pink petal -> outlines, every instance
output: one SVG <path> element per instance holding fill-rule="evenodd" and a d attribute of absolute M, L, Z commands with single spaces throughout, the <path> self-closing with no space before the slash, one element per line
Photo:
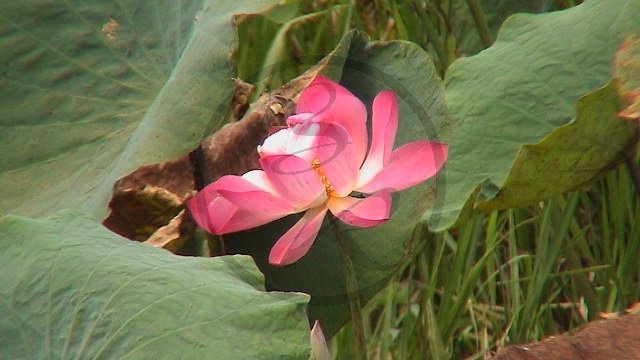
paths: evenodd
<path fill-rule="evenodd" d="M 287 149 L 287 154 L 294 155 L 304 160 L 309 163 L 314 159 L 317 145 L 317 134 L 320 128 L 320 124 L 310 122 L 293 126 L 290 130 L 291 134 Z"/>
<path fill-rule="evenodd" d="M 314 79 L 302 93 L 297 103 L 296 113 L 310 113 L 331 118 L 336 122 L 345 128 L 355 145 L 358 163 L 361 164 L 366 154 L 367 146 L 367 131 L 366 127 L 367 113 L 365 106 L 362 102 L 344 87 L 329 79 L 323 76 L 319 76 Z"/>
<path fill-rule="evenodd" d="M 383 189 L 363 199 L 351 197 L 343 197 L 341 198 L 331 197 L 328 202 L 327 206 L 334 215 L 342 221 L 353 226 L 364 227 L 371 227 L 385 222 L 389 219 L 392 201 L 389 190 Z"/>
<path fill-rule="evenodd" d="M 383 170 L 370 181 L 356 189 L 356 191 L 367 193 L 372 193 L 384 188 L 390 188 L 394 191 L 400 191 L 420 183 L 435 175 L 439 169 L 443 166 L 447 156 L 447 145 L 435 142 L 423 141 L 418 141 L 404 145 L 392 152 L 389 163 L 385 164 Z"/>
<path fill-rule="evenodd" d="M 321 227 L 325 215 L 327 211 L 327 207 L 315 207 L 307 211 L 302 218 L 277 241 L 272 248 L 269 257 L 269 264 L 280 266 L 292 264 L 307 254 L 308 251 L 314 242 Z"/>
<path fill-rule="evenodd" d="M 389 161 L 396 135 L 398 124 L 398 103 L 395 94 L 391 91 L 385 91 L 377 95 L 372 104 L 372 139 L 370 148 L 366 159 L 360 170 L 360 175 L 358 181 L 358 185 L 366 184 L 382 170 L 384 164 Z"/>
<path fill-rule="evenodd" d="M 258 212 L 240 208 L 218 194 L 215 190 L 215 183 L 207 186 L 194 197 L 186 201 L 187 206 L 196 223 L 206 231 L 213 234 L 224 234 L 253 228 L 270 222 L 280 218 L 286 215 L 276 212 Z"/>
<path fill-rule="evenodd" d="M 220 201 L 220 196 L 211 184 L 199 192 L 192 198 L 186 200 L 186 204 L 192 217 L 198 225 L 208 232 L 214 234 L 221 234 L 220 229 L 228 220 L 238 208 L 227 201 Z M 220 206 L 222 211 L 216 211 Z"/>
<path fill-rule="evenodd" d="M 349 135 L 343 127 L 337 124 L 322 124 L 322 128 L 318 135 L 317 152 L 318 166 L 321 172 L 320 175 L 325 175 L 333 190 L 336 196 L 347 196 L 354 188 L 358 179 L 358 169 L 359 163 L 357 158 L 355 146 L 349 137 Z"/>
<path fill-rule="evenodd" d="M 271 222 L 286 216 L 278 213 L 272 213 L 266 212 L 262 213 L 244 209 L 238 208 L 233 213 L 233 214 L 220 229 L 221 230 L 220 234 L 230 233 L 250 229 L 251 229 Z"/>
<path fill-rule="evenodd" d="M 262 167 L 273 187 L 280 195 L 284 199 L 290 203 L 301 209 L 305 209 L 314 205 L 321 204 L 327 197 L 324 186 L 316 172 L 312 169 L 311 164 L 300 158 L 293 155 L 272 155 L 263 157 L 259 160 Z"/>
<path fill-rule="evenodd" d="M 312 123 L 325 122 L 329 121 L 325 114 L 317 114 L 311 113 L 303 112 L 299 113 L 289 116 L 286 120 L 287 126 L 292 127 L 296 125 L 312 122 Z"/>
<path fill-rule="evenodd" d="M 214 187 L 219 194 L 234 205 L 242 209 L 260 213 L 272 213 L 281 217 L 294 213 L 294 206 L 285 200 L 274 194 L 259 187 L 243 177 L 228 175 L 221 178 L 216 181 Z"/>

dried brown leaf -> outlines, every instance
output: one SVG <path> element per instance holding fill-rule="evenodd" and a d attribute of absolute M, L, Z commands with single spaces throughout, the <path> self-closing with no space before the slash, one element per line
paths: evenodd
<path fill-rule="evenodd" d="M 629 120 L 640 120 L 640 38 L 636 35 L 627 38 L 621 45 L 616 54 L 614 64 L 615 76 L 618 82 L 619 91 L 621 98 L 624 103 L 623 108 L 618 115 L 622 118 Z"/>
<path fill-rule="evenodd" d="M 182 209 L 167 225 L 161 227 L 152 234 L 144 243 L 157 247 L 161 247 L 173 252 L 177 252 L 192 233 L 195 227 L 195 224 L 192 218 L 186 214 L 186 209 Z"/>
<path fill-rule="evenodd" d="M 522 345 L 511 345 L 504 348 L 491 359 L 498 360 L 587 360 L 616 359 L 636 360 L 640 359 L 640 313 L 626 312 L 612 318 L 593 321 L 580 330 L 573 334 L 564 334 L 550 337 L 540 342 Z"/>
<path fill-rule="evenodd" d="M 114 185 L 112 198 L 109 204 L 110 213 L 103 223 L 109 229 L 132 240 L 144 241 L 148 239 L 156 243 L 173 243 L 168 238 L 178 237 L 164 233 L 174 231 L 180 224 L 176 224 L 149 238 L 166 225 L 184 209 L 184 201 L 198 190 L 224 175 L 240 175 L 252 169 L 259 169 L 257 146 L 263 142 L 273 127 L 283 126 L 287 117 L 295 111 L 295 104 L 300 94 L 325 66 L 326 62 L 322 62 L 308 72 L 273 92 L 263 94 L 245 113 L 247 99 L 254 86 L 238 81 L 236 85 L 236 92 L 231 109 L 235 117 L 244 115 L 241 120 L 228 124 L 203 141 L 196 149 L 176 159 L 154 164 L 145 165 L 118 180 Z"/>

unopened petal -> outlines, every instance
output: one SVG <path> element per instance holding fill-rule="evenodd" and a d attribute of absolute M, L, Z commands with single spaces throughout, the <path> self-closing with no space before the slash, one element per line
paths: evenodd
<path fill-rule="evenodd" d="M 395 94 L 391 91 L 384 91 L 377 95 L 372 104 L 372 140 L 367 157 L 360 170 L 360 175 L 358 181 L 358 185 L 363 185 L 370 181 L 381 171 L 385 163 L 389 162 L 394 143 L 398 125 L 398 103 Z"/>
<path fill-rule="evenodd" d="M 269 257 L 269 264 L 280 266 L 292 264 L 307 254 L 314 242 L 322 225 L 324 217 L 327 211 L 327 207 L 317 207 L 308 210 L 301 219 L 278 240 L 272 248 Z"/>
<path fill-rule="evenodd" d="M 319 76 L 314 79 L 302 93 L 297 103 L 296 113 L 312 113 L 318 116 L 325 116 L 330 118 L 342 126 L 346 129 L 355 145 L 358 162 L 359 166 L 364 160 L 368 144 L 367 143 L 367 130 L 366 126 L 367 116 L 367 112 L 363 103 L 354 95 L 345 88 L 337 83 L 323 76 Z"/>
<path fill-rule="evenodd" d="M 356 153 L 356 148 L 345 129 L 341 126 L 336 124 L 322 124 L 322 129 L 318 135 L 317 152 L 318 166 L 317 172 L 322 176 L 326 177 L 327 184 L 331 184 L 332 192 L 338 196 L 345 196 L 352 192 L 358 179 L 358 169 L 359 165 Z"/>
<path fill-rule="evenodd" d="M 319 322 L 320 321 L 316 320 L 310 334 L 311 350 L 311 354 L 308 360 L 331 360 L 331 355 L 327 345 L 326 340 Z"/>
<path fill-rule="evenodd" d="M 372 193 L 384 188 L 389 188 L 395 191 L 400 191 L 420 183 L 435 175 L 440 168 L 444 165 L 447 155 L 447 145 L 441 143 L 425 141 L 419 141 L 404 145 L 392 152 L 389 162 L 384 166 L 383 170 L 379 173 L 369 182 L 354 190 L 365 193 Z"/>
<path fill-rule="evenodd" d="M 344 197 L 340 198 L 331 197 L 328 202 L 327 205 L 330 210 L 337 218 L 346 223 L 354 226 L 363 227 L 371 227 L 385 222 L 389 219 L 391 210 L 392 201 L 389 190 L 383 189 L 365 198 Z"/>
<path fill-rule="evenodd" d="M 313 204 L 324 201 L 326 198 L 325 188 L 320 179 L 309 163 L 302 159 L 293 155 L 273 155 L 264 157 L 259 160 L 262 167 L 271 184 L 281 197 L 298 208 L 306 209 Z"/>

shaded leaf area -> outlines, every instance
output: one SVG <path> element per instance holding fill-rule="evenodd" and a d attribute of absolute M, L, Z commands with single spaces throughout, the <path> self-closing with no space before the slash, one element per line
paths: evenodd
<path fill-rule="evenodd" d="M 142 165 L 182 155 L 195 147 L 203 139 L 203 131 L 214 117 L 216 121 L 223 117 L 231 102 L 234 85 L 231 79 L 235 71 L 231 55 L 236 46 L 234 14 L 263 11 L 276 1 L 213 1 L 49 1 L 39 0 L 34 2 L 3 2 L 0 6 L 0 105 L 4 110 L 0 118 L 0 141 L 6 149 L 12 149 L 0 158 L 0 212 L 42 217 L 64 208 L 79 208 L 102 218 L 116 179 Z"/>
<path fill-rule="evenodd" d="M 589 360 L 612 359 L 640 359 L 640 312 L 632 311 L 623 314 L 592 322 L 573 334 L 563 334 L 556 336 L 552 336 L 540 342 L 522 345 L 514 345 L 508 346 L 490 359 L 497 360 Z"/>
<path fill-rule="evenodd" d="M 481 197 L 491 193 L 491 189 L 482 189 L 477 204 L 478 208 L 486 210 L 515 207 L 536 202 L 542 199 L 549 198 L 558 193 L 558 188 L 568 190 L 595 179 L 626 159 L 633 157 L 633 151 L 638 140 L 635 124 L 619 120 L 617 116 L 617 89 L 614 81 L 608 85 L 578 100 L 576 120 L 554 130 L 537 144 L 523 145 L 518 152 L 515 162 L 507 178 L 495 197 L 485 200 Z"/>
<path fill-rule="evenodd" d="M 620 117 L 630 120 L 636 120 L 640 119 L 640 37 L 637 33 L 625 40 L 620 47 L 615 58 L 615 76 L 618 82 L 621 96 L 625 102 L 624 108 L 619 114 Z"/>
<path fill-rule="evenodd" d="M 340 253 L 335 236 L 341 236 L 345 240 L 356 271 L 361 300 L 365 302 L 373 295 L 385 287 L 389 278 L 397 269 L 404 256 L 413 249 L 412 233 L 424 210 L 430 206 L 441 206 L 443 193 L 437 192 L 432 180 L 394 195 L 391 219 L 387 223 L 371 228 L 353 228 L 337 221 L 333 227 L 327 217 L 318 237 L 307 255 L 293 265 L 278 267 L 269 265 L 267 259 L 271 247 L 298 219 L 297 214 L 252 230 L 223 236 L 227 250 L 231 253 L 251 254 L 265 276 L 268 289 L 306 292 L 312 296 L 309 311 L 310 321 L 319 320 L 327 336 L 331 337 L 349 317 L 349 308 Z M 362 100 L 369 108 L 373 99 L 379 92 L 390 89 L 396 92 L 400 101 L 400 122 L 395 147 L 412 141 L 428 139 L 447 142 L 449 125 L 445 112 L 443 85 L 427 53 L 415 44 L 400 41 L 384 43 L 371 42 L 361 34 L 353 33 L 345 37 L 332 56 L 336 59 L 343 55 L 345 64 L 326 68 L 322 72 L 338 81 Z"/>
<path fill-rule="evenodd" d="M 606 84 L 611 79 L 614 54 L 620 43 L 631 32 L 639 28 L 640 3 L 632 0 L 617 0 L 609 2 L 589 1 L 568 10 L 538 15 L 515 14 L 506 21 L 494 45 L 478 55 L 456 61 L 448 70 L 445 82 L 447 94 L 447 109 L 452 119 L 454 129 L 445 176 L 438 185 L 445 187 L 446 197 L 444 206 L 434 208 L 426 213 L 431 231 L 437 231 L 449 228 L 467 217 L 481 200 L 483 209 L 495 209 L 508 204 L 512 206 L 525 206 L 539 196 L 534 193 L 545 187 L 553 190 L 544 194 L 561 193 L 580 185 L 577 180 L 591 179 L 623 159 L 617 145 L 629 143 L 633 130 L 614 132 L 620 137 L 612 138 L 595 133 L 590 136 L 574 140 L 583 149 L 589 146 L 600 147 L 615 144 L 609 153 L 612 158 L 575 162 L 575 155 L 563 152 L 570 157 L 558 158 L 557 167 L 545 167 L 542 172 L 527 175 L 526 187 L 514 187 L 515 181 L 510 182 L 510 194 L 518 194 L 518 199 L 501 196 L 499 202 L 490 203 L 501 191 L 514 166 L 527 166 L 516 164 L 516 160 L 527 160 L 527 156 L 517 158 L 522 145 L 538 143 L 555 129 L 571 122 L 579 115 L 586 117 L 579 124 L 587 126 L 582 133 L 599 126 L 591 123 L 605 121 L 596 114 L 577 113 L 576 104 L 579 98 Z M 556 144 L 546 144 L 548 153 L 563 150 L 565 139 L 556 136 Z M 557 171 L 565 172 L 580 171 L 580 177 L 565 177 L 566 182 L 558 183 Z"/>
<path fill-rule="evenodd" d="M 41 221 L 13 216 L 0 218 L 0 268 L 3 273 L 0 284 L 0 359 L 82 358 L 95 359 L 210 358 L 213 353 L 216 359 L 306 359 L 309 355 L 309 327 L 305 311 L 308 296 L 304 294 L 265 292 L 262 283 L 263 278 L 249 256 L 227 256 L 215 258 L 178 257 L 164 250 L 124 239 L 106 230 L 97 222 L 76 211 L 64 211 Z"/>

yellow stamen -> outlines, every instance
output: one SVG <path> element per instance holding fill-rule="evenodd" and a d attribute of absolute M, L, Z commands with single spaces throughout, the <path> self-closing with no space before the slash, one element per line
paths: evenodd
<path fill-rule="evenodd" d="M 333 187 L 330 182 L 327 178 L 326 175 L 320 166 L 320 162 L 318 158 L 315 158 L 311 163 L 311 165 L 313 169 L 319 177 L 325 188 L 325 191 L 329 197 L 333 192 Z"/>

